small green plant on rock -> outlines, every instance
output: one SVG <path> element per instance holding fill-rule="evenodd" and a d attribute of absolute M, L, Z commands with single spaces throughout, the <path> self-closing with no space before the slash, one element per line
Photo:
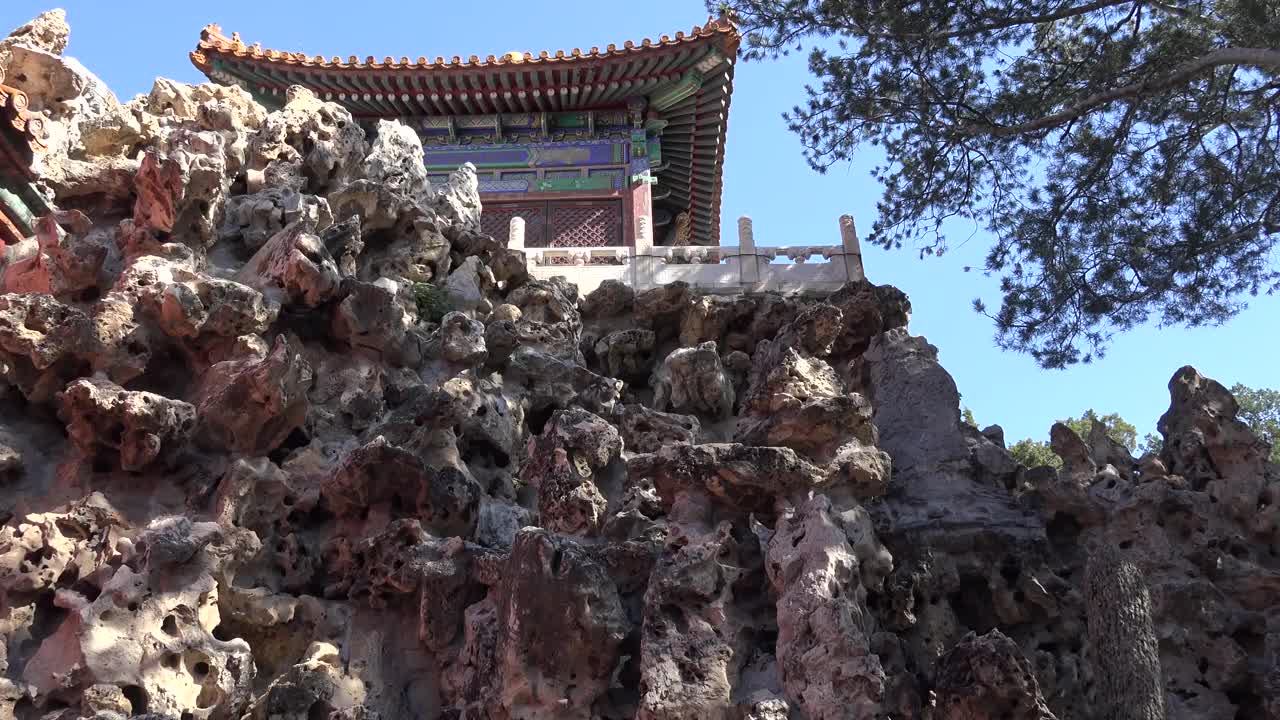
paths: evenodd
<path fill-rule="evenodd" d="M 440 323 L 445 315 L 452 310 L 450 299 L 445 289 L 429 283 L 415 283 L 412 287 L 420 321 L 428 321 L 434 323 Z"/>

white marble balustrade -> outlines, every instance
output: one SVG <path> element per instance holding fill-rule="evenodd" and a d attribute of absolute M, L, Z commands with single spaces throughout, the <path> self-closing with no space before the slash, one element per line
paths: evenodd
<path fill-rule="evenodd" d="M 563 248 L 524 248 L 524 221 L 518 217 L 511 220 L 509 247 L 525 252 L 531 276 L 541 279 L 562 276 L 577 285 L 581 294 L 586 295 L 606 280 L 619 280 L 641 291 L 680 280 L 704 292 L 723 293 L 774 291 L 787 292 L 835 290 L 852 280 L 861 280 L 864 276 L 859 243 L 851 216 L 840 217 L 841 243 L 837 245 L 756 247 L 750 218 L 739 219 L 739 244 L 735 246 L 657 246 L 647 250 L 627 247 Z"/>

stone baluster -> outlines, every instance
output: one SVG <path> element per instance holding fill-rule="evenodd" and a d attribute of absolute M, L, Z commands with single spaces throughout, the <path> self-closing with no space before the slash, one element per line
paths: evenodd
<path fill-rule="evenodd" d="M 741 284 L 748 287 L 757 285 L 760 281 L 759 258 L 756 253 L 752 220 L 749 216 L 744 215 L 738 219 L 739 253 L 738 260 Z"/>
<path fill-rule="evenodd" d="M 654 247 L 652 235 L 652 219 L 647 216 L 638 216 L 636 222 L 635 251 L 636 255 L 634 285 L 634 289 L 638 292 L 652 288 L 654 284 Z"/>
<path fill-rule="evenodd" d="M 860 281 L 865 278 L 859 239 L 857 235 L 854 219 L 851 215 L 842 215 L 839 221 L 843 252 L 842 258 L 845 265 L 848 281 Z"/>
<path fill-rule="evenodd" d="M 508 249 L 523 250 L 525 246 L 525 222 L 522 217 L 516 216 L 511 219 L 509 227 Z"/>
<path fill-rule="evenodd" d="M 525 221 L 522 217 L 516 216 L 511 218 L 509 225 L 508 245 L 508 249 L 519 251 L 525 255 L 526 265 L 531 271 L 536 263 L 534 259 L 529 253 L 525 252 Z"/>

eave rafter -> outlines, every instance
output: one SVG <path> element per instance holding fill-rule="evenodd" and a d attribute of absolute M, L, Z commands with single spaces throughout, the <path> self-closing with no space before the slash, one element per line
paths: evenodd
<path fill-rule="evenodd" d="M 660 133 L 662 160 L 654 170 L 663 207 L 689 211 L 697 239 L 718 244 L 723 158 L 734 63 L 741 38 L 732 22 L 722 17 L 672 36 L 580 50 L 449 58 L 331 57 L 266 49 L 244 43 L 236 33 L 226 36 L 216 24 L 206 27 L 191 57 L 193 63 L 214 81 L 240 85 L 271 106 L 283 104 L 289 86 L 304 85 L 328 100 L 339 102 L 364 121 L 385 117 L 413 118 L 623 109 L 635 97 L 645 97 L 651 117 L 662 121 L 648 130 Z"/>

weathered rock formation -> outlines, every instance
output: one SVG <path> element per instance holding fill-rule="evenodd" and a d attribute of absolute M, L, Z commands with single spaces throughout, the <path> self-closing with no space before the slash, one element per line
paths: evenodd
<path fill-rule="evenodd" d="M 57 212 L 39 221 L 40 235 L 4 250 L 0 270 L 0 718 L 336 719 L 945 720 L 1280 718 L 1280 473 L 1224 388 L 1187 367 L 1172 379 L 1162 454 L 1136 460 L 1104 438 L 1051 430 L 1064 469 L 1018 467 L 995 427 L 981 433 L 960 422 L 959 391 L 927 340 L 909 334 L 910 301 L 895 288 L 856 282 L 829 296 L 702 296 L 682 284 L 642 293 L 609 282 L 583 299 L 568 281 L 530 279 L 521 253 L 481 233 L 475 170 L 462 167 L 442 186 L 428 183 L 416 136 L 397 122 L 362 127 L 345 109 L 296 89 L 272 112 L 236 88 L 157 81 L 153 92 L 123 105 L 81 66 L 64 57 L 67 27 L 50 13 L 0 43 L 0 65 L 49 119 L 50 149 L 38 171 Z"/>

